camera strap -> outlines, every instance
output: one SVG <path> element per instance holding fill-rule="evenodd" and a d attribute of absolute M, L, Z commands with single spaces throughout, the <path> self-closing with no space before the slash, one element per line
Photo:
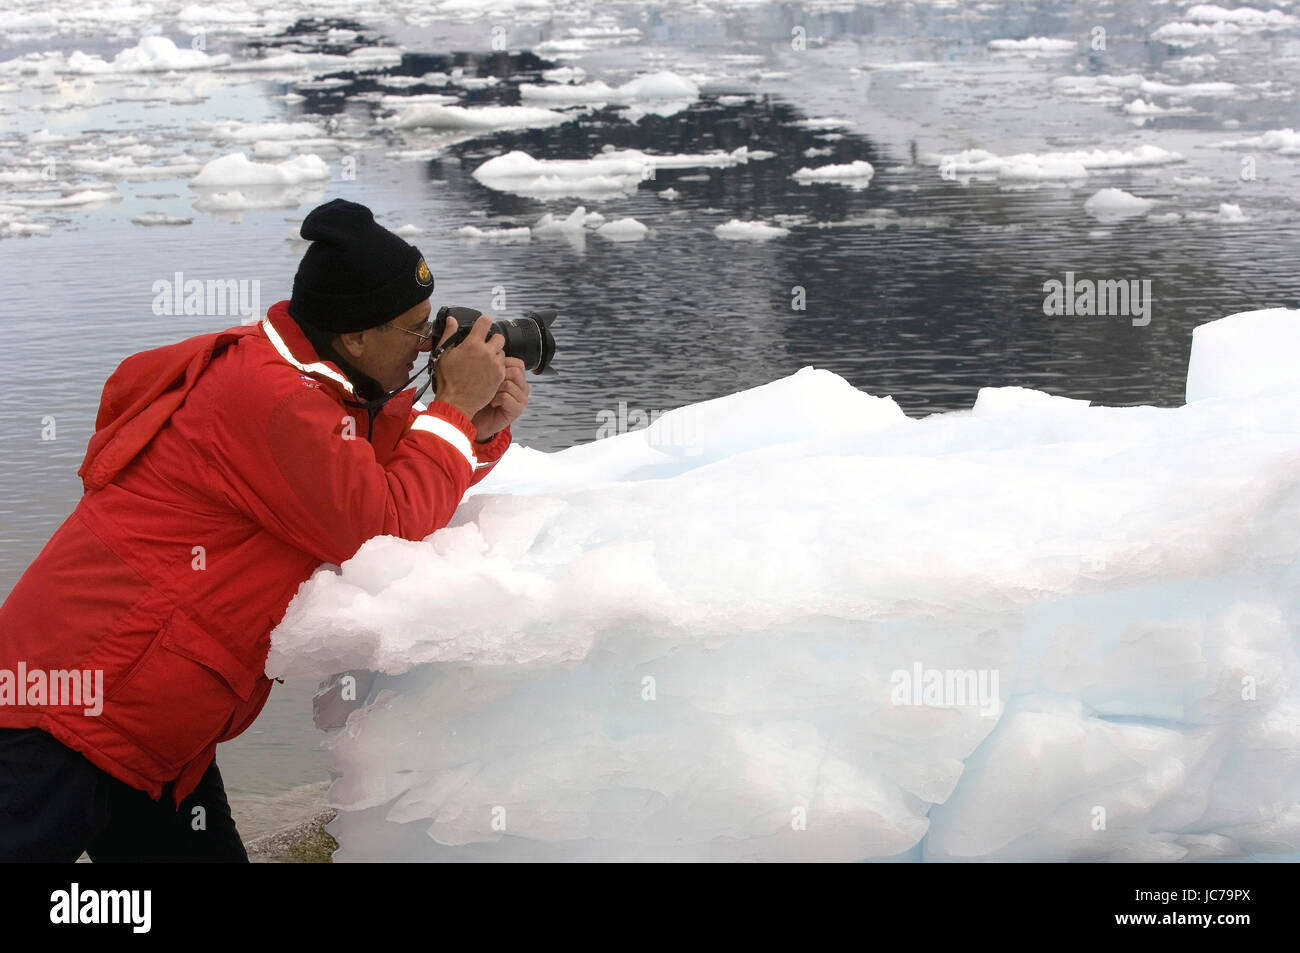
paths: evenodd
<path fill-rule="evenodd" d="M 408 387 L 427 370 L 429 377 L 416 393 L 411 403 L 419 402 L 424 394 L 435 381 L 434 365 L 447 350 L 457 344 L 463 336 L 458 333 L 432 351 L 426 366 L 418 370 L 400 387 L 377 398 L 356 401 L 344 400 L 345 405 L 365 409 L 368 415 L 369 422 L 367 439 L 368 443 L 373 435 L 373 426 L 375 418 L 389 401 Z"/>

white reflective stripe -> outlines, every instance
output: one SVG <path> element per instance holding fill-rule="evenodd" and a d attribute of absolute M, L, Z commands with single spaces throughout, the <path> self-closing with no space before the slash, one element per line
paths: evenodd
<path fill-rule="evenodd" d="M 323 363 L 304 365 L 296 360 L 268 317 L 263 319 L 261 323 L 264 331 L 275 348 L 284 359 L 302 371 L 309 373 L 316 373 L 326 376 L 342 385 L 349 393 L 353 393 L 353 386 L 347 378 L 339 374 Z"/>
<path fill-rule="evenodd" d="M 458 428 L 450 422 L 442 418 L 429 414 L 421 414 L 412 422 L 411 430 L 422 430 L 438 436 L 461 453 L 472 468 L 477 468 L 477 462 L 472 450 L 469 438 Z"/>

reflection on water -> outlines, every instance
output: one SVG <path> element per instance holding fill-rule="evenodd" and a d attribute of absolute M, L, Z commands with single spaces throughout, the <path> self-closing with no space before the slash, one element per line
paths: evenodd
<path fill-rule="evenodd" d="M 810 364 L 830 369 L 872 394 L 892 394 L 912 416 L 969 407 L 981 385 L 1023 385 L 1109 404 L 1180 404 L 1192 327 L 1237 310 L 1297 303 L 1296 158 L 1261 154 L 1258 180 L 1236 178 L 1238 155 L 1207 147 L 1237 122 L 1240 136 L 1299 124 L 1294 88 L 1298 59 L 1294 31 L 1255 36 L 1191 70 L 1178 67 L 1190 52 L 1146 39 L 1171 14 L 1159 3 L 1104 7 L 1046 2 L 997 8 L 983 16 L 907 3 L 819 13 L 780 3 L 722 17 L 661 11 L 626 18 L 646 35 L 641 44 L 594 51 L 584 62 L 590 74 L 692 64 L 718 74 L 727 56 L 751 58 L 682 111 L 628 121 L 626 111 L 605 105 L 557 127 L 461 137 L 380 128 L 381 96 L 453 93 L 464 104 L 519 105 L 519 85 L 558 61 L 482 49 L 485 36 L 453 53 L 422 52 L 413 31 L 391 24 L 392 37 L 409 49 L 399 66 L 341 72 L 306 85 L 247 76 L 202 105 L 155 108 L 119 102 L 82 116 L 162 142 L 202 119 L 344 118 L 366 134 L 342 150 L 358 158 L 356 178 L 337 177 L 323 192 L 367 203 L 389 227 L 412 223 L 437 279 L 435 303 L 460 303 L 508 316 L 549 303 L 559 307 L 557 377 L 534 381 L 533 406 L 516 428 L 518 442 L 550 450 L 595 439 L 602 413 L 620 405 L 661 411 L 770 381 Z M 52 236 L 0 242 L 7 295 L 0 372 L 6 391 L 0 483 L 0 591 L 6 592 L 77 500 L 76 474 L 104 379 L 125 355 L 233 322 L 216 318 L 154 316 L 152 282 L 175 274 L 261 280 L 263 307 L 287 295 L 303 245 L 291 238 L 308 205 L 219 216 L 196 211 L 185 180 L 121 183 L 121 204 L 59 211 Z M 486 188 L 470 176 L 482 161 L 516 148 L 539 158 L 588 158 L 607 146 L 664 154 L 752 148 L 776 155 L 725 169 L 662 169 L 628 197 L 544 202 Z M 1012 189 L 997 181 L 947 181 L 927 156 L 978 147 L 1001 153 L 1099 147 L 1154 142 L 1186 156 L 1180 167 L 1097 174 L 1074 184 Z M 254 730 L 222 750 L 228 785 L 239 796 L 266 796 L 322 777 L 305 685 L 282 688 Z M 1191 100 L 1192 113 L 1157 116 L 1140 127 L 1114 106 L 1061 97 L 1054 76 L 1134 73 L 1239 83 L 1242 96 Z M 1071 272 L 1081 278 L 1150 280 L 1154 299 L 1151 324 L 1138 328 L 1126 317 L 1045 317 L 1043 284 Z M 611 218 L 634 217 L 653 230 L 641 243 L 535 238 L 522 244 L 472 243 L 451 234 L 457 226 L 528 226 L 546 211 L 565 215 L 581 203 Z M 1250 220 L 1231 226 L 1205 221 L 1100 223 L 1082 212 L 1085 198 L 1108 186 L 1132 189 L 1182 213 L 1240 202 Z M 1087 35 L 1095 24 L 1109 28 L 1109 50 L 1045 59 L 992 58 L 985 46 L 993 37 Z M 858 161 L 877 168 L 868 188 L 799 184 L 790 175 L 804 166 Z M 712 229 L 732 218 L 785 223 L 792 234 L 766 243 L 720 241 Z M 259 45 L 345 53 L 355 44 L 310 42 L 333 24 L 313 23 Z M 455 70 L 500 82 L 474 89 L 391 80 Z M 194 218 L 190 227 L 140 228 L 129 219 L 144 210 Z M 816 40 L 801 61 L 789 49 L 792 23 Z M 827 115 L 852 123 L 830 131 L 798 123 Z M 440 150 L 424 162 L 389 155 L 413 147 Z M 906 60 L 938 65 L 897 70 L 863 68 Z M 1206 176 L 1210 187 L 1179 186 L 1172 177 Z M 32 129 L 61 120 L 13 114 Z M 39 439 L 47 417 L 57 421 L 57 440 Z M 505 291 L 506 308 L 493 306 L 493 288 Z M 534 39 L 564 35 L 543 24 Z"/>

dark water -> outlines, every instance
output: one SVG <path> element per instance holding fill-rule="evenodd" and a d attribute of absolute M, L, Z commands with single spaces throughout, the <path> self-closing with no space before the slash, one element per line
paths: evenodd
<path fill-rule="evenodd" d="M 398 67 L 337 74 L 345 86 L 300 89 L 306 100 L 289 106 L 274 99 L 296 85 L 247 75 L 198 105 L 157 108 L 121 103 L 66 118 L 6 111 L 0 143 L 13 160 L 26 132 L 46 126 L 135 131 L 148 141 L 188 145 L 189 124 L 206 119 L 346 118 L 368 129 L 355 179 L 337 177 L 310 203 L 232 216 L 196 212 L 185 180 L 122 182 L 122 203 L 49 212 L 52 236 L 0 241 L 0 270 L 6 290 L 0 369 L 6 399 L 0 417 L 0 593 L 6 592 L 78 499 L 76 475 L 104 379 L 128 353 L 234 323 L 230 318 L 155 316 L 152 282 L 174 275 L 260 280 L 263 308 L 287 295 L 303 245 L 289 239 L 314 201 L 340 196 L 369 204 L 390 228 L 412 221 L 436 279 L 435 304 L 467 304 L 508 316 L 537 305 L 559 306 L 557 377 L 534 381 L 532 407 L 515 428 L 517 442 L 551 451 L 595 439 L 601 412 L 627 405 L 658 411 L 752 387 L 812 365 L 828 368 L 871 394 L 890 394 L 913 416 L 969 407 L 981 386 L 1022 385 L 1115 405 L 1180 405 L 1193 327 L 1232 312 L 1297 303 L 1297 158 L 1260 152 L 1258 180 L 1237 177 L 1240 154 L 1207 148 L 1212 142 L 1300 124 L 1294 88 L 1300 56 L 1293 31 L 1246 39 L 1208 75 L 1170 73 L 1181 51 L 1146 39 L 1153 25 L 1175 18 L 1161 5 L 1011 4 L 984 17 L 899 3 L 828 14 L 780 3 L 723 17 L 660 10 L 626 18 L 646 35 L 636 49 L 664 50 L 706 69 L 737 53 L 762 58 L 754 68 L 788 72 L 783 80 L 713 84 L 688 110 L 631 122 L 611 107 L 554 128 L 478 135 L 427 161 L 399 161 L 386 152 L 419 144 L 371 125 L 380 78 L 462 67 L 468 75 L 500 77 L 498 86 L 463 93 L 463 104 L 519 104 L 518 84 L 557 62 L 525 52 L 491 52 L 482 27 L 447 27 L 448 52 L 418 48 L 416 31 L 390 24 L 384 36 L 411 49 Z M 748 146 L 777 156 L 726 169 L 662 169 L 630 197 L 543 201 L 490 190 L 470 176 L 485 159 L 519 148 L 538 158 L 588 158 L 607 145 L 668 155 Z M 1071 148 L 1131 148 L 1144 141 L 1186 154 L 1184 166 L 1096 174 L 1076 185 L 1010 190 L 997 181 L 945 181 L 925 155 L 977 146 L 1003 154 Z M 1114 107 L 1073 101 L 1051 92 L 1053 76 L 1126 73 L 1275 84 L 1266 95 L 1193 100 L 1195 114 L 1157 117 L 1139 131 Z M 235 792 L 269 794 L 324 777 L 305 707 L 311 686 L 288 686 L 252 731 L 229 748 L 252 769 L 226 774 Z M 1043 315 L 1043 283 L 1069 272 L 1088 278 L 1150 280 L 1155 301 L 1149 326 L 1136 327 L 1126 317 L 1050 318 Z M 475 244 L 452 235 L 454 227 L 532 224 L 544 211 L 565 215 L 580 203 L 613 219 L 631 215 L 653 229 L 644 242 L 612 243 L 589 233 L 580 249 L 563 240 Z M 1250 222 L 1099 223 L 1082 212 L 1086 197 L 1110 185 L 1161 200 L 1159 211 L 1213 211 L 1221 201 L 1240 203 Z M 1032 35 L 1085 37 L 1096 23 L 1110 27 L 1108 52 L 1007 62 L 988 55 L 988 39 Z M 789 175 L 803 166 L 861 160 L 877 167 L 869 188 L 797 184 Z M 790 236 L 765 243 L 721 241 L 712 229 L 730 218 L 771 220 L 793 215 Z M 335 23 L 311 22 L 258 45 L 348 52 L 314 39 Z M 592 78 L 642 62 L 622 48 L 597 51 L 583 61 Z M 142 229 L 129 219 L 145 209 L 191 216 L 193 225 Z M 828 114 L 854 120 L 837 140 L 795 123 Z M 908 60 L 937 61 L 930 70 L 850 73 L 849 66 Z M 792 23 L 818 39 L 802 61 L 789 52 Z M 554 24 L 517 30 L 512 44 L 564 35 Z M 1177 187 L 1174 176 L 1210 176 L 1209 188 Z M 508 308 L 492 309 L 492 288 L 506 289 Z M 57 421 L 57 439 L 40 439 L 46 417 Z M 794 288 L 804 289 L 806 309 L 791 309 Z M 417 84 L 404 92 L 455 92 Z"/>

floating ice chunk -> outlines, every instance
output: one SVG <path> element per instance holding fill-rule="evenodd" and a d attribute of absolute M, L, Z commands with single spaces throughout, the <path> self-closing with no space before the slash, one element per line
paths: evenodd
<path fill-rule="evenodd" d="M 1131 115 L 1142 116 L 1176 114 L 1183 114 L 1193 112 L 1189 107 L 1162 107 L 1139 98 L 1128 103 L 1124 107 L 1124 112 Z"/>
<path fill-rule="evenodd" d="M 834 164 L 814 168 L 804 167 L 793 173 L 791 177 L 802 183 L 829 182 L 852 184 L 864 187 L 874 174 L 874 167 L 866 160 L 856 160 L 847 164 Z"/>
<path fill-rule="evenodd" d="M 1188 20 L 1194 22 L 1231 22 L 1240 24 L 1263 25 L 1287 25 L 1297 22 L 1295 18 L 1279 10 L 1260 10 L 1255 8 L 1243 7 L 1228 9 L 1217 5 L 1204 4 L 1191 7 L 1183 15 Z"/>
<path fill-rule="evenodd" d="M 1205 53 L 1196 55 L 1182 55 L 1172 60 L 1169 65 L 1184 72 L 1203 73 L 1206 68 L 1216 65 L 1220 62 L 1219 57 L 1212 53 Z"/>
<path fill-rule="evenodd" d="M 787 228 L 772 225 L 759 221 L 752 221 L 748 222 L 735 219 L 731 219 L 727 223 L 714 227 L 714 234 L 719 238 L 730 240 L 766 241 L 772 239 L 789 235 L 791 231 Z"/>
<path fill-rule="evenodd" d="M 1118 188 L 1106 188 L 1098 191 L 1085 201 L 1084 208 L 1089 214 L 1101 219 L 1118 219 L 1143 214 L 1156 204 L 1154 200 L 1139 197 Z"/>
<path fill-rule="evenodd" d="M 123 197 L 116 191 L 109 191 L 94 189 L 83 189 L 58 198 L 44 199 L 11 198 L 6 200 L 10 204 L 22 207 L 58 207 L 86 205 L 110 201 L 120 201 Z"/>
<path fill-rule="evenodd" d="M 985 150 L 973 149 L 954 154 L 931 154 L 924 160 L 938 166 L 941 175 L 955 176 L 970 175 L 990 175 L 1008 179 L 1033 180 L 1072 180 L 1086 178 L 1091 170 L 1098 170 L 1165 165 L 1184 161 L 1180 154 L 1151 145 L 1143 145 L 1131 150 L 1097 150 L 1045 153 L 1026 153 L 1003 157 Z"/>
<path fill-rule="evenodd" d="M 378 83 L 387 88 L 409 88 L 416 85 L 448 85 L 450 81 L 449 74 L 441 72 L 431 72 L 417 76 L 389 75 L 375 78 Z M 409 97 L 394 96 L 390 97 L 386 95 L 381 98 L 381 102 L 388 106 L 388 99 L 402 100 L 408 98 L 412 100 L 423 100 L 427 97 L 434 97 L 433 101 L 445 100 L 449 102 L 457 101 L 455 96 L 441 96 L 437 94 L 420 94 Z"/>
<path fill-rule="evenodd" d="M 558 103 L 606 103 L 615 101 L 619 98 L 615 90 L 602 81 L 584 84 L 558 84 L 550 86 L 531 84 L 521 84 L 518 89 L 522 98 Z"/>
<path fill-rule="evenodd" d="M 542 78 L 550 82 L 559 83 L 577 83 L 582 81 L 588 74 L 580 67 L 565 66 L 541 71 Z"/>
<path fill-rule="evenodd" d="M 474 178 L 490 188 L 539 197 L 560 197 L 564 196 L 597 197 L 634 191 L 642 179 L 647 178 L 649 168 L 640 156 L 624 156 L 604 153 L 588 160 L 538 160 L 517 150 L 484 162 L 472 173 Z"/>
<path fill-rule="evenodd" d="M 1232 203 L 1221 203 L 1217 211 L 1212 213 L 1196 211 L 1188 212 L 1186 216 L 1187 220 L 1211 221 L 1222 224 L 1239 224 L 1249 221 L 1248 217 L 1243 213 L 1239 205 Z"/>
<path fill-rule="evenodd" d="M 252 154 L 255 159 L 282 159 L 291 157 L 295 150 L 297 143 L 269 140 L 257 140 L 252 143 Z"/>
<path fill-rule="evenodd" d="M 689 80 L 670 71 L 664 71 L 638 77 L 618 87 L 619 96 L 634 100 L 693 100 L 699 97 L 699 87 Z"/>
<path fill-rule="evenodd" d="M 301 140 L 318 139 L 325 135 L 325 128 L 317 123 L 307 122 L 247 122 L 235 120 L 198 122 L 195 126 L 196 131 L 203 135 L 222 140 L 241 142 L 251 142 L 259 140 Z"/>
<path fill-rule="evenodd" d="M 540 217 L 532 229 L 537 235 L 553 235 L 581 233 L 592 217 L 602 219 L 595 213 L 588 214 L 584 206 L 578 206 L 566 218 L 558 219 L 549 212 Z"/>
<path fill-rule="evenodd" d="M 576 37 L 610 39 L 635 38 L 642 36 L 641 30 L 633 27 L 627 28 L 619 27 L 612 25 L 584 27 L 571 27 L 568 32 L 570 36 Z"/>
<path fill-rule="evenodd" d="M 399 110 L 418 104 L 452 105 L 458 102 L 458 97 L 454 95 L 435 93 L 425 93 L 423 94 L 399 95 L 381 95 L 377 101 L 381 107 L 386 109 Z"/>
<path fill-rule="evenodd" d="M 668 201 L 674 201 L 680 197 L 680 192 L 673 188 L 669 187 L 669 188 L 661 190 L 655 193 L 658 198 Z"/>
<path fill-rule="evenodd" d="M 18 184 L 22 185 L 39 183 L 47 180 L 48 176 L 44 173 L 43 169 L 35 168 L 15 169 L 0 170 L 0 183 L 7 184 Z"/>
<path fill-rule="evenodd" d="M 137 164 L 131 156 L 121 155 L 105 159 L 74 159 L 69 163 L 75 170 L 108 177 L 136 180 L 179 177 L 193 174 L 199 171 L 203 164 L 200 160 L 185 156 L 172 157 L 171 161 L 157 164 Z"/>
<path fill-rule="evenodd" d="M 319 79 L 299 80 L 295 86 L 300 90 L 339 90 L 350 85 L 352 81 L 342 77 L 328 77 Z"/>
<path fill-rule="evenodd" d="M 176 216 L 161 212 L 146 212 L 131 217 L 132 223 L 143 226 L 161 226 L 184 225 L 192 224 L 193 219 L 181 216 Z"/>
<path fill-rule="evenodd" d="M 1054 89 L 1066 95 L 1085 97 L 1097 97 L 1109 94 L 1113 96 L 1117 90 L 1137 90 L 1145 80 L 1141 74 L 1126 74 L 1123 75 L 1071 76 L 1057 77 L 1052 84 Z"/>
<path fill-rule="evenodd" d="M 1064 54 L 1077 51 L 1077 45 L 1075 41 L 1054 38 L 1034 37 L 1023 39 L 996 39 L 988 42 L 988 48 L 996 52 Z"/>
<path fill-rule="evenodd" d="M 1183 13 L 1185 20 L 1164 25 L 1153 32 L 1152 37 L 1159 40 L 1200 40 L 1235 36 L 1243 33 L 1284 28 L 1298 23 L 1296 18 L 1279 10 L 1262 10 L 1245 7 L 1230 9 L 1215 5 L 1195 5 Z"/>
<path fill-rule="evenodd" d="M 1060 157 L 1078 162 L 1089 170 L 1098 169 L 1115 169 L 1160 166 L 1184 161 L 1181 154 L 1152 145 L 1147 144 L 1128 150 L 1095 150 L 1044 155 Z"/>
<path fill-rule="evenodd" d="M 1244 31 L 1236 24 L 1224 23 L 1202 24 L 1183 22 L 1172 22 L 1159 27 L 1151 33 L 1153 39 L 1184 47 L 1190 47 L 1210 39 L 1238 36 Z"/>
<path fill-rule="evenodd" d="M 474 77 L 462 76 L 452 76 L 452 85 L 456 85 L 466 89 L 479 89 L 488 88 L 497 84 L 500 82 L 500 78 L 493 76 Z"/>
<path fill-rule="evenodd" d="M 581 38 L 565 38 L 545 41 L 537 44 L 534 48 L 537 53 L 548 54 L 584 53 L 594 49 L 591 41 Z"/>
<path fill-rule="evenodd" d="M 1288 155 L 1300 155 L 1300 133 L 1290 128 L 1267 131 L 1257 136 L 1214 143 L 1215 147 L 1229 149 L 1259 149 L 1277 152 Z"/>
<path fill-rule="evenodd" d="M 1148 80 L 1144 80 L 1138 87 L 1140 91 L 1149 95 L 1173 95 L 1183 97 L 1220 97 L 1236 95 L 1242 89 L 1238 85 L 1228 82 L 1207 82 L 1180 84 L 1173 84 Z"/>
<path fill-rule="evenodd" d="M 609 240 L 618 242 L 637 241 L 644 239 L 649 230 L 647 226 L 633 218 L 627 217 L 607 222 L 595 230 L 598 235 Z"/>
<path fill-rule="evenodd" d="M 587 230 L 599 227 L 606 219 L 598 212 L 587 212 L 584 206 L 578 206 L 569 215 L 562 217 L 547 212 L 532 226 L 532 235 L 541 238 L 554 239 L 558 238 L 566 241 L 576 250 L 580 252 L 584 250 Z"/>
<path fill-rule="evenodd" d="M 264 13 L 246 6 L 242 9 L 234 5 L 225 6 L 191 3 L 183 7 L 176 15 L 177 22 L 190 26 L 229 26 L 239 24 L 251 25 L 261 22 L 265 17 Z"/>
<path fill-rule="evenodd" d="M 213 212 L 239 212 L 251 210 L 281 208 L 296 208 L 306 202 L 320 197 L 321 189 L 302 186 L 264 186 L 250 185 L 242 189 L 223 191 L 205 190 L 195 198 L 193 205 L 197 210 Z"/>
<path fill-rule="evenodd" d="M 899 61 L 891 63 L 867 63 L 861 68 L 872 71 L 885 71 L 918 72 L 935 68 L 943 65 L 936 61 Z"/>
<path fill-rule="evenodd" d="M 625 107 L 621 117 L 630 123 L 636 123 L 647 116 L 652 115 L 662 117 L 668 117 L 689 109 L 693 102 L 689 100 L 660 100 L 651 102 L 630 105 Z"/>
<path fill-rule="evenodd" d="M 519 149 L 487 161 L 472 172 L 474 178 L 490 188 L 541 197 L 555 196 L 600 197 L 612 194 L 635 191 L 641 181 L 652 178 L 655 170 L 660 168 L 727 167 L 747 163 L 750 157 L 746 146 L 732 151 L 702 154 L 654 155 L 635 150 L 606 150 L 589 159 L 535 159 Z"/>
<path fill-rule="evenodd" d="M 162 72 L 178 70 L 212 69 L 230 64 L 231 56 L 224 54 L 209 55 L 201 50 L 178 48 L 172 40 L 162 36 L 145 36 L 135 46 L 120 50 L 110 62 L 98 56 L 85 54 L 78 50 L 69 55 L 63 65 L 54 69 L 59 72 L 87 75 L 96 75 L 121 73 Z"/>
<path fill-rule="evenodd" d="M 1295 644 L 1294 565 L 1299 554 L 1300 312 L 1264 312 L 1202 327 L 1194 336 L 1186 407 L 1092 407 L 1016 388 L 983 390 L 973 411 L 908 420 L 891 400 L 871 397 L 820 370 L 661 415 L 609 410 L 615 435 L 550 455 L 514 446 L 446 527 L 420 543 L 379 536 L 339 569 L 321 569 L 301 588 L 272 639 L 268 675 L 314 677 L 361 668 L 360 692 L 344 728 L 329 736 L 339 860 L 768 859 L 1194 860 L 1300 848 L 1300 655 Z"/>
<path fill-rule="evenodd" d="M 682 154 L 662 155 L 642 154 L 655 169 L 707 168 L 725 168 L 745 164 L 750 161 L 771 158 L 774 154 L 769 152 L 751 151 L 744 145 L 729 152 L 719 151 L 697 154 Z"/>
<path fill-rule="evenodd" d="M 815 130 L 830 130 L 853 127 L 854 121 L 849 119 L 832 117 L 813 117 L 794 121 L 790 125 Z M 822 138 L 830 138 L 829 135 Z"/>
<path fill-rule="evenodd" d="M 473 225 L 462 227 L 454 230 L 453 234 L 475 241 L 488 241 L 505 243 L 529 241 L 531 236 L 530 229 L 525 227 L 490 229 L 481 229 Z"/>
<path fill-rule="evenodd" d="M 1300 311 L 1277 308 L 1234 315 L 1194 327 L 1186 386 L 1187 403 L 1214 398 L 1242 399 L 1280 387 L 1292 387 L 1300 383 L 1300 364 L 1295 358 L 1300 352 Z"/>
<path fill-rule="evenodd" d="M 566 103 L 597 102 L 626 103 L 663 101 L 688 105 L 699 98 L 699 87 L 688 79 L 670 71 L 662 71 L 637 77 L 615 88 L 599 81 L 585 84 L 559 84 L 550 86 L 531 84 L 520 84 L 519 89 L 522 98 Z"/>
<path fill-rule="evenodd" d="M 316 154 L 301 155 L 275 164 L 252 162 L 244 152 L 236 152 L 208 161 L 188 184 L 192 187 L 263 186 L 294 185 L 305 182 L 328 180 L 330 176 L 329 166 Z"/>
<path fill-rule="evenodd" d="M 394 48 L 383 47 L 357 48 L 345 56 L 320 53 L 304 53 L 292 51 L 274 54 L 256 59 L 232 61 L 225 69 L 231 71 L 322 73 L 340 70 L 373 68 L 400 65 L 402 58 L 402 52 Z"/>
<path fill-rule="evenodd" d="M 576 114 L 546 109 L 520 106 L 484 106 L 466 107 L 450 106 L 433 103 L 418 103 L 400 109 L 397 114 L 381 121 L 382 125 L 400 129 L 425 128 L 467 130 L 485 130 L 543 128 L 558 125 L 577 118 Z"/>
<path fill-rule="evenodd" d="M 65 142 L 73 137 L 53 132 L 46 128 L 30 134 L 26 137 L 29 144 L 34 145 L 44 145 Z"/>
<path fill-rule="evenodd" d="M 46 236 L 52 234 L 52 227 L 46 224 L 17 221 L 8 221 L 3 226 L 3 230 L 0 230 L 0 235 L 11 237 L 27 235 Z"/>
<path fill-rule="evenodd" d="M 393 229 L 393 233 L 403 237 L 410 237 L 420 235 L 424 233 L 424 229 L 412 223 L 408 223 Z"/>
<path fill-rule="evenodd" d="M 1239 205 L 1232 203 L 1221 203 L 1217 215 L 1217 219 L 1222 222 L 1229 223 L 1240 223 L 1248 221 L 1248 217 L 1244 215 Z"/>

